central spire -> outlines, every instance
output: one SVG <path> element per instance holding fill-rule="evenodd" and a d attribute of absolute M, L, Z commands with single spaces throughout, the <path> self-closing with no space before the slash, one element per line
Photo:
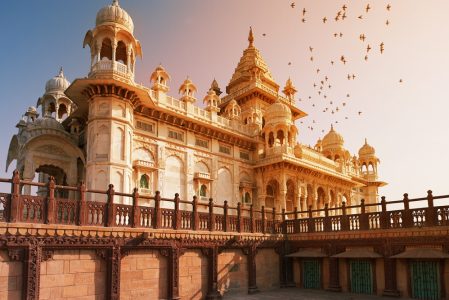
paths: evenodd
<path fill-rule="evenodd" d="M 119 1 L 117 0 L 113 0 L 112 5 L 115 6 L 119 6 Z"/>
<path fill-rule="evenodd" d="M 252 28 L 250 25 L 250 29 L 248 37 L 249 45 L 249 47 L 253 47 L 254 38 Z"/>

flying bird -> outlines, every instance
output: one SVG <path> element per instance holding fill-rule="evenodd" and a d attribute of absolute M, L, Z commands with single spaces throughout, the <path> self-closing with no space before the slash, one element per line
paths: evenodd
<path fill-rule="evenodd" d="M 380 49 L 381 55 L 384 51 L 384 45 L 383 41 L 380 45 Z"/>
<path fill-rule="evenodd" d="M 385 23 L 387 27 L 390 23 L 389 20 L 386 20 L 386 23 Z"/>
<path fill-rule="evenodd" d="M 342 21 L 343 20 L 347 18 L 346 13 L 343 13 L 342 17 Z"/>
<path fill-rule="evenodd" d="M 307 12 L 305 8 L 304 8 L 302 12 L 303 17 L 306 13 Z"/>
<path fill-rule="evenodd" d="M 363 17 L 364 16 L 360 15 L 359 14 L 358 19 L 363 19 Z"/>
<path fill-rule="evenodd" d="M 366 36 L 362 33 L 361 35 L 360 33 L 359 39 L 364 42 L 366 38 Z"/>
<path fill-rule="evenodd" d="M 354 80 L 356 78 L 355 74 L 352 74 L 352 79 Z"/>
<path fill-rule="evenodd" d="M 403 83 L 403 79 L 401 79 L 400 78 L 399 83 Z"/>
<path fill-rule="evenodd" d="M 265 37 L 267 35 L 264 33 L 261 35 Z"/>
<path fill-rule="evenodd" d="M 303 23 L 307 22 L 306 21 L 305 17 L 304 19 L 303 17 L 301 21 L 303 22 L 301 23 Z"/>
<path fill-rule="evenodd" d="M 345 3 L 342 7 L 342 9 L 344 12 L 347 8 L 346 4 Z"/>
<path fill-rule="evenodd" d="M 326 23 L 327 22 L 327 18 L 325 17 L 322 19 L 323 23 Z"/>
<path fill-rule="evenodd" d="M 348 81 L 349 80 L 351 79 L 351 75 L 349 73 L 347 76 Z"/>
<path fill-rule="evenodd" d="M 360 111 L 359 110 L 358 115 L 361 115 L 362 113 L 362 111 Z"/>
<path fill-rule="evenodd" d="M 325 81 L 328 81 L 328 76 L 325 76 Z"/>
<path fill-rule="evenodd" d="M 313 61 L 314 59 L 312 55 L 310 58 L 310 61 Z"/>
<path fill-rule="evenodd" d="M 386 8 L 388 12 L 389 11 L 391 10 L 391 6 L 389 3 Z"/>
<path fill-rule="evenodd" d="M 341 31 L 339 35 L 341 38 L 343 35 L 343 33 Z"/>
<path fill-rule="evenodd" d="M 364 55 L 366 56 L 364 58 L 366 62 L 368 59 L 368 55 Z"/>
<path fill-rule="evenodd" d="M 334 63 L 334 61 L 329 62 L 331 63 L 332 66 Z"/>
<path fill-rule="evenodd" d="M 320 69 L 318 69 L 316 70 L 317 74 L 320 72 Z"/>
<path fill-rule="evenodd" d="M 288 65 L 291 65 L 291 62 L 288 62 Z"/>
<path fill-rule="evenodd" d="M 340 59 L 341 61 L 342 62 L 344 63 L 342 64 L 346 64 L 346 62 L 347 62 L 344 56 L 342 55 Z"/>
<path fill-rule="evenodd" d="M 368 3 L 365 9 L 366 12 L 368 13 L 368 12 L 371 8 L 369 4 Z"/>
<path fill-rule="evenodd" d="M 291 8 L 294 8 L 295 6 L 295 2 L 293 2 L 290 4 Z"/>
<path fill-rule="evenodd" d="M 312 52 L 313 51 L 313 47 L 309 46 L 309 51 Z"/>
<path fill-rule="evenodd" d="M 369 44 L 368 43 L 366 50 L 367 50 L 367 54 L 371 49 L 371 48 Z"/>

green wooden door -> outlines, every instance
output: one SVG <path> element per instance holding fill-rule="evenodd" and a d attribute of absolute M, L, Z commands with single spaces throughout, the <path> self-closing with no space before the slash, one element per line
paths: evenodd
<path fill-rule="evenodd" d="M 373 279 L 372 262 L 368 260 L 351 260 L 349 266 L 350 264 L 350 280 L 351 292 L 356 293 L 371 294 L 374 292 L 373 285 Z"/>
<path fill-rule="evenodd" d="M 303 280 L 303 286 L 304 288 L 315 289 L 320 289 L 321 287 L 321 261 L 316 259 L 314 260 L 309 259 L 307 260 L 303 260 L 303 269 L 302 267 L 303 272 L 302 276 Z"/>
<path fill-rule="evenodd" d="M 435 300 L 440 299 L 440 284 L 439 267 L 437 261 L 412 261 L 410 264 L 411 281 L 412 291 L 412 297 L 418 299 Z"/>

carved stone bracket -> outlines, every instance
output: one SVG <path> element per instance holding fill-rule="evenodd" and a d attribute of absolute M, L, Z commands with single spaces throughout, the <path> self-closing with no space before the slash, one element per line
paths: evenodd
<path fill-rule="evenodd" d="M 8 251 L 8 255 L 11 261 L 23 261 L 24 259 L 25 254 L 25 250 L 21 248 L 10 248 L 6 251 Z"/>
<path fill-rule="evenodd" d="M 42 250 L 42 256 L 41 261 L 47 261 L 53 258 L 54 251 L 49 249 L 45 249 L 47 250 Z"/>

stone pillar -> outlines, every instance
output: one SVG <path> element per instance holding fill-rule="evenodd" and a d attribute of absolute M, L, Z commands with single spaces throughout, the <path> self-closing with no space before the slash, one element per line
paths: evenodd
<path fill-rule="evenodd" d="M 168 272 L 167 276 L 168 280 L 167 291 L 167 299 L 171 300 L 180 299 L 179 294 L 179 264 L 180 248 L 172 248 L 160 250 L 161 255 L 167 257 Z"/>
<path fill-rule="evenodd" d="M 33 300 L 39 300 L 40 280 L 40 271 L 42 252 L 42 248 L 38 244 L 36 240 L 33 240 L 25 251 L 25 254 L 23 266 L 23 274 L 22 299 Z"/>
<path fill-rule="evenodd" d="M 121 257 L 121 246 L 115 245 L 110 249 L 108 249 L 107 254 L 106 260 L 107 266 L 107 289 L 106 291 L 107 299 L 116 300 L 120 299 L 120 275 L 121 267 L 120 269 Z"/>
<path fill-rule="evenodd" d="M 257 250 L 256 245 L 252 245 L 244 250 L 244 252 L 247 256 L 248 276 L 248 294 L 252 294 L 260 292 L 257 286 L 256 277 L 257 274 L 256 269 L 256 260 Z"/>
<path fill-rule="evenodd" d="M 221 295 L 218 291 L 218 247 L 212 247 L 210 248 L 202 248 L 203 255 L 207 256 L 208 264 L 208 288 L 206 298 L 208 300 L 214 300 L 221 299 Z"/>
<path fill-rule="evenodd" d="M 328 291 L 341 292 L 341 288 L 339 278 L 339 259 L 331 256 L 339 253 L 343 249 L 338 249 L 338 248 L 334 246 L 330 246 L 330 249 L 328 249 L 329 256 L 329 285 L 327 289 Z"/>

